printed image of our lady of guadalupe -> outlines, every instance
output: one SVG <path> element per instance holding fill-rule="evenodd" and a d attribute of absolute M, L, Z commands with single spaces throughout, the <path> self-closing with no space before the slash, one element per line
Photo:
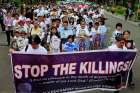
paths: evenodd
<path fill-rule="evenodd" d="M 80 37 L 82 37 L 86 35 L 85 30 L 83 29 L 81 29 L 79 35 L 80 33 Z"/>
<path fill-rule="evenodd" d="M 32 87 L 30 83 L 21 83 L 18 85 L 18 89 L 17 93 L 34 93 L 36 92 L 32 92 Z"/>
<path fill-rule="evenodd" d="M 13 38 L 12 42 L 11 43 L 10 47 L 16 51 L 21 51 L 28 43 L 28 39 L 25 39 L 21 37 L 17 37 L 19 38 Z"/>
<path fill-rule="evenodd" d="M 86 34 L 84 29 L 81 29 L 79 34 L 80 38 L 79 45 L 79 49 L 80 51 L 84 51 L 86 46 L 85 43 L 85 38 Z"/>

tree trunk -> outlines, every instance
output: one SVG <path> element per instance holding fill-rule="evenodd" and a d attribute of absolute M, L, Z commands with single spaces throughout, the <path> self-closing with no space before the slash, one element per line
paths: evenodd
<path fill-rule="evenodd" d="M 114 5 L 115 4 L 115 0 L 112 0 L 112 4 Z"/>
<path fill-rule="evenodd" d="M 132 4 L 132 9 L 134 10 L 136 0 L 131 0 Z"/>

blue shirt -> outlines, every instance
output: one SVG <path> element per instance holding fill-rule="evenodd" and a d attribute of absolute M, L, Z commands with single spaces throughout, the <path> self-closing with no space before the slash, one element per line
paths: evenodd
<path fill-rule="evenodd" d="M 67 42 L 64 44 L 64 51 L 67 52 L 78 51 L 78 47 L 76 43 L 72 42 L 73 43 Z"/>
<path fill-rule="evenodd" d="M 104 25 L 100 26 L 99 27 L 99 33 L 102 34 L 106 34 L 107 30 L 107 27 Z"/>
<path fill-rule="evenodd" d="M 74 34 L 73 30 L 68 28 L 65 30 L 64 27 L 60 27 L 59 30 L 61 39 L 62 38 L 66 38 L 70 35 L 74 35 Z"/>

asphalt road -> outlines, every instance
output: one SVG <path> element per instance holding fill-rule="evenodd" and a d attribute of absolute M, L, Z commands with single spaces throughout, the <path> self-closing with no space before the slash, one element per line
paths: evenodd
<path fill-rule="evenodd" d="M 5 33 L 4 33 L 0 31 L 0 93 L 14 93 L 14 87 L 12 78 L 12 74 L 11 67 L 10 58 L 8 54 L 8 47 L 4 45 L 7 45 L 6 41 L 6 37 Z M 108 26 L 110 30 L 109 31 L 109 37 L 112 30 L 113 31 L 115 28 L 115 24 L 119 22 L 123 23 L 125 31 L 126 30 L 130 30 L 132 34 L 131 33 L 131 38 L 135 41 L 136 45 L 137 48 L 140 49 L 140 27 L 137 26 L 125 21 L 109 15 L 107 13 L 106 15 L 108 18 L 107 22 L 106 20 L 106 25 Z M 136 61 L 133 67 L 134 71 L 134 76 L 135 88 L 133 89 L 124 89 L 120 92 L 123 93 L 139 93 L 140 89 L 140 61 L 139 63 L 140 57 L 138 52 L 138 56 Z M 85 93 L 110 93 L 112 92 L 104 91 L 100 91 L 96 90 L 98 91 L 94 91 L 84 92 Z"/>

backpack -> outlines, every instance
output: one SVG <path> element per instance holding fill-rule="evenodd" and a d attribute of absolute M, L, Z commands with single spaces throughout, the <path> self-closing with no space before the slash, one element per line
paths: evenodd
<path fill-rule="evenodd" d="M 27 52 L 29 45 L 26 45 L 25 50 L 25 52 Z"/>
<path fill-rule="evenodd" d="M 47 42 L 48 40 L 49 34 L 48 33 L 46 34 L 45 35 L 41 42 L 41 46 L 45 47 L 49 52 L 49 43 Z"/>

